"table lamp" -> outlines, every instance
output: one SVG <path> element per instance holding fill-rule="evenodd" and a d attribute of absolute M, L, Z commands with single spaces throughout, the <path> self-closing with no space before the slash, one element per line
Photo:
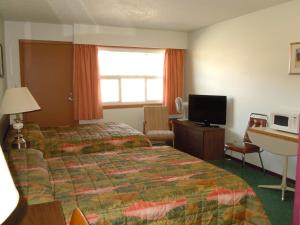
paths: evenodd
<path fill-rule="evenodd" d="M 18 149 L 22 149 L 21 148 L 23 145 L 25 149 L 26 147 L 26 142 L 21 133 L 21 129 L 23 128 L 23 124 L 20 115 L 21 113 L 33 111 L 40 109 L 40 107 L 33 97 L 29 91 L 27 87 L 20 87 L 16 88 L 11 88 L 7 89 L 5 93 L 3 98 L 2 103 L 0 110 L 0 113 L 5 114 L 14 114 L 17 116 L 16 117 L 13 124 L 13 128 L 17 130 L 17 134 L 16 136 L 13 144 L 16 144 Z"/>
<path fill-rule="evenodd" d="M 0 146 L 0 178 L 1 182 L 0 189 L 0 200 L 1 198 L 0 205 L 0 224 L 4 224 L 3 223 L 14 211 L 17 207 L 20 199 L 19 194 L 16 188 L 12 178 L 1 148 Z"/>

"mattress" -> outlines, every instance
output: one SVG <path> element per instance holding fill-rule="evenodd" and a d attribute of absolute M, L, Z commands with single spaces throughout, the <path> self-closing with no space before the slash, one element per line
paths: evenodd
<path fill-rule="evenodd" d="M 63 155 L 67 155 L 96 152 L 103 151 L 113 151 L 116 149 L 151 146 L 149 139 L 140 132 L 128 125 L 123 123 L 113 122 L 102 122 L 102 123 L 71 126 L 52 127 L 40 128 L 45 138 L 45 158 L 53 157 Z"/>
<path fill-rule="evenodd" d="M 48 158 L 57 156 L 77 154 L 105 151 L 112 151 L 116 149 L 151 146 L 149 139 L 140 132 L 126 124 L 115 122 L 102 122 L 95 124 L 78 125 L 70 126 L 48 127 L 41 128 L 36 124 L 26 124 L 22 132 L 30 147 L 36 149 L 43 151 L 44 157 Z M 10 149 L 10 145 L 14 138 L 16 131 L 10 128 L 5 142 L 6 144 L 6 149 Z"/>
<path fill-rule="evenodd" d="M 166 224 L 179 225 L 186 224 L 190 225 L 211 224 L 223 225 L 228 224 L 255 224 L 259 225 L 270 224 L 260 201 L 250 186 L 241 178 L 213 165 L 167 146 L 158 147 L 143 147 L 123 149 L 86 154 L 55 157 L 44 159 L 41 153 L 35 150 L 17 151 L 11 151 L 8 158 L 9 163 L 16 185 L 22 195 L 27 197 L 29 204 L 33 204 L 55 200 L 61 201 L 66 221 L 69 225 L 72 212 L 76 206 L 80 208 L 90 224 L 95 225 L 117 224 L 130 225 L 152 224 L 150 225 Z"/>

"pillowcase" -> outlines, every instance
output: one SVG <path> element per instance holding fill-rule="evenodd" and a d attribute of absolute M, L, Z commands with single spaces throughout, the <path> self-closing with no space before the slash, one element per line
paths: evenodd
<path fill-rule="evenodd" d="M 48 170 L 48 166 L 47 162 L 43 157 L 43 155 L 41 151 L 33 149 L 28 149 L 24 150 L 10 150 L 7 154 L 8 162 L 10 169 L 12 175 L 16 186 L 19 191 L 21 196 L 27 199 L 28 204 L 37 204 L 52 201 L 54 200 L 53 194 L 53 190 L 52 185 L 50 181 L 50 176 Z"/>

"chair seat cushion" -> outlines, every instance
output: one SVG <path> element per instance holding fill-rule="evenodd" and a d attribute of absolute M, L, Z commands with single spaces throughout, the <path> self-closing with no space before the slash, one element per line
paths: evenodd
<path fill-rule="evenodd" d="M 174 136 L 174 135 L 173 131 L 167 130 L 153 130 L 146 132 L 145 136 L 146 135 L 150 140 L 157 141 L 162 141 L 173 140 Z"/>
<path fill-rule="evenodd" d="M 241 144 L 243 145 L 238 145 L 231 143 L 226 143 L 225 146 L 226 149 L 229 150 L 233 151 L 247 154 L 248 153 L 252 153 L 257 152 L 261 149 L 257 146 L 252 144 L 246 143 Z"/>

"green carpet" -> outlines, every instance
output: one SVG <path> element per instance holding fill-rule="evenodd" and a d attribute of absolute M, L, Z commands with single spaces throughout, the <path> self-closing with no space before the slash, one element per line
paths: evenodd
<path fill-rule="evenodd" d="M 256 187 L 260 184 L 281 184 L 281 179 L 268 174 L 264 175 L 262 171 L 248 166 L 247 165 L 243 168 L 241 163 L 237 162 L 233 160 L 224 160 L 216 161 L 210 162 L 217 166 L 225 169 L 243 178 L 255 191 L 258 196 L 261 200 L 264 206 L 266 212 L 270 220 L 272 225 L 292 225 L 293 215 L 294 192 L 286 192 L 284 201 L 281 200 L 281 190 L 275 190 L 260 188 Z"/>

